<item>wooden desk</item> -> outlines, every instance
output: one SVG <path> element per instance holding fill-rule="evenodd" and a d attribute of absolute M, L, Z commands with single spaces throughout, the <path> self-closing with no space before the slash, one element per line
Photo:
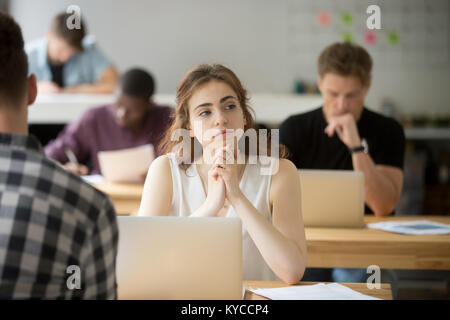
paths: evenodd
<path fill-rule="evenodd" d="M 307 266 L 312 267 L 332 267 L 355 268 L 366 268 L 371 265 L 377 265 L 381 268 L 406 269 L 450 270 L 450 235 L 402 235 L 369 228 L 359 229 L 307 228 L 305 230 L 308 245 Z M 365 218 L 365 223 L 371 223 L 385 221 L 406 221 L 423 219 L 450 224 L 450 217 L 426 216 L 393 217 L 379 218 L 371 216 Z"/>
<path fill-rule="evenodd" d="M 361 293 L 367 295 L 385 300 L 392 300 L 392 295 L 391 288 L 390 284 L 381 284 L 381 289 L 368 289 L 366 283 L 339 283 Z M 248 288 L 273 288 L 284 287 L 289 286 L 281 281 L 244 281 L 244 285 Z M 244 300 L 269 300 L 268 298 L 258 295 L 246 289 L 245 293 Z M 298 285 L 310 285 L 317 284 L 317 282 L 302 282 Z"/>
<path fill-rule="evenodd" d="M 126 184 L 108 183 L 103 184 L 94 184 L 95 187 L 100 190 L 107 194 L 111 199 L 114 205 L 116 211 L 118 215 L 136 215 L 139 208 L 142 195 L 143 185 L 141 184 Z"/>
<path fill-rule="evenodd" d="M 366 268 L 371 265 L 377 265 L 381 268 L 404 269 L 413 269 L 450 270 L 450 235 L 405 235 L 392 233 L 374 229 L 312 228 L 305 228 L 308 250 L 307 267 L 319 267 Z M 112 184 L 96 185 L 96 187 L 108 194 L 111 198 L 118 214 L 136 214 L 139 208 L 143 185 Z M 369 223 L 387 221 L 404 221 L 425 219 L 450 224 L 450 217 L 434 216 L 418 216 L 377 218 L 373 216 L 367 216 L 364 222 Z"/>

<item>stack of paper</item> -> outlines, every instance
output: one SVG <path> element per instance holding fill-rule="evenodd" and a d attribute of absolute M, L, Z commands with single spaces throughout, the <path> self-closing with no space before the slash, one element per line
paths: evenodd
<path fill-rule="evenodd" d="M 321 283 L 313 285 L 303 285 L 265 289 L 247 289 L 250 291 L 273 300 L 379 300 L 381 299 L 362 294 L 338 283 L 332 283 L 328 284 Z"/>
<path fill-rule="evenodd" d="M 367 226 L 370 228 L 378 229 L 391 232 L 404 234 L 417 235 L 429 235 L 446 234 L 450 234 L 450 225 L 434 222 L 426 220 L 419 220 L 415 221 L 403 221 L 383 222 L 368 224 Z"/>

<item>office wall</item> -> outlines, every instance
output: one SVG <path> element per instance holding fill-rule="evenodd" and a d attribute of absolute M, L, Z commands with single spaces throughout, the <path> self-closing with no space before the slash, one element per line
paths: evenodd
<path fill-rule="evenodd" d="M 447 0 L 399 0 L 395 1 L 365 0 L 319 0 L 315 1 L 297 0 L 234 0 L 228 1 L 206 0 L 148 0 L 113 1 L 103 0 L 90 1 L 86 0 L 14 0 L 10 2 L 10 12 L 22 26 L 26 42 L 44 35 L 52 16 L 73 4 L 78 5 L 91 33 L 95 34 L 101 47 L 122 71 L 132 66 L 144 66 L 156 75 L 159 93 L 173 93 L 179 79 L 190 67 L 203 62 L 216 62 L 228 65 L 239 75 L 248 89 L 256 93 L 287 93 L 291 91 L 296 79 L 315 81 L 316 56 L 324 46 L 349 34 L 357 42 L 364 45 L 374 57 L 373 85 L 367 99 L 368 107 L 379 109 L 382 99 L 387 97 L 393 100 L 403 113 L 437 113 L 450 112 L 449 23 L 449 5 Z M 366 9 L 369 4 L 378 4 L 381 8 L 382 30 L 376 31 L 377 43 L 372 45 L 367 44 Z M 396 31 L 397 44 L 392 43 L 396 40 L 390 33 Z"/>

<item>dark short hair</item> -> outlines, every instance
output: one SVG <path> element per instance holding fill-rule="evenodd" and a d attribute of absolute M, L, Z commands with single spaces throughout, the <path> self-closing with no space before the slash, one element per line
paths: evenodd
<path fill-rule="evenodd" d="M 85 25 L 83 19 L 81 19 L 80 24 L 80 28 L 69 29 L 67 26 L 67 19 L 71 17 L 74 14 L 69 14 L 64 12 L 59 14 L 53 19 L 50 30 L 58 37 L 64 40 L 68 44 L 72 47 L 80 51 L 83 51 L 82 41 L 86 34 L 86 30 Z"/>
<path fill-rule="evenodd" d="M 372 65 L 373 65 L 372 59 L 367 51 L 361 46 L 347 42 L 335 43 L 325 48 L 320 55 L 318 61 L 318 74 L 323 78 L 326 73 L 334 73 L 343 76 L 355 76 L 360 80 L 362 85 L 365 86 L 370 85 Z"/>
<path fill-rule="evenodd" d="M 147 101 L 149 101 L 152 96 L 154 92 L 155 86 L 154 79 L 150 73 L 142 69 L 137 68 L 133 68 L 124 73 L 121 78 L 119 86 L 122 92 L 128 95 L 135 97 L 141 98 Z"/>
<path fill-rule="evenodd" d="M 0 98 L 10 103 L 18 103 L 26 90 L 27 77 L 28 73 L 28 63 L 26 54 L 24 50 L 24 42 L 21 30 L 18 24 L 8 15 L 0 12 Z"/>

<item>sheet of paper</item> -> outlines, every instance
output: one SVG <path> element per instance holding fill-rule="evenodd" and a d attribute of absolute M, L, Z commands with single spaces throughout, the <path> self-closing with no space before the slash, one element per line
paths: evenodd
<path fill-rule="evenodd" d="M 450 225 L 434 222 L 426 220 L 417 220 L 415 221 L 403 221 L 383 222 L 368 224 L 367 226 L 370 228 L 378 229 L 390 232 L 405 234 L 414 235 L 429 235 L 450 234 Z"/>
<path fill-rule="evenodd" d="M 105 181 L 104 177 L 101 175 L 87 175 L 85 176 L 81 176 L 83 180 L 89 183 L 90 184 L 103 184 Z"/>
<path fill-rule="evenodd" d="M 107 181 L 113 182 L 134 183 L 138 183 L 142 182 L 142 175 L 147 173 L 150 165 L 155 156 L 153 147 L 150 143 L 142 146 L 114 151 L 102 151 L 98 153 L 99 164 L 102 174 Z"/>
<path fill-rule="evenodd" d="M 360 293 L 347 287 L 337 283 L 324 284 L 323 283 L 312 285 L 304 285 L 284 287 L 280 288 L 258 289 L 254 289 L 248 288 L 248 290 L 273 300 L 380 300 L 380 299 L 366 295 Z"/>

